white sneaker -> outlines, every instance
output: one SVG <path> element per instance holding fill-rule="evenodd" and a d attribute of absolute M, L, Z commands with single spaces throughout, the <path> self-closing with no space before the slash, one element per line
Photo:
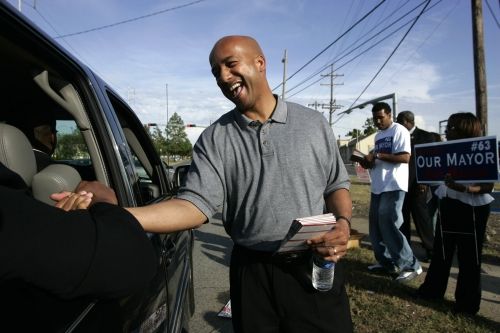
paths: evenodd
<path fill-rule="evenodd" d="M 401 272 L 401 274 L 394 280 L 400 283 L 404 283 L 413 279 L 422 273 L 423 271 L 421 266 L 420 266 L 415 270 L 405 270 Z"/>
<path fill-rule="evenodd" d="M 382 265 L 378 263 L 371 265 L 367 267 L 369 269 L 367 270 L 374 271 L 385 270 L 385 267 Z"/>
<path fill-rule="evenodd" d="M 399 273 L 399 269 L 395 266 L 388 267 L 384 266 L 379 263 L 377 263 L 367 267 L 369 271 L 375 272 L 379 272 L 382 271 L 391 274 L 397 274 Z"/>

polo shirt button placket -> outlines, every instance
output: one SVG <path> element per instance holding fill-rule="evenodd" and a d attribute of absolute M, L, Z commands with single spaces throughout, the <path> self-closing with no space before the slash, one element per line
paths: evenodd
<path fill-rule="evenodd" d="M 262 145 L 262 149 L 263 155 L 268 155 L 271 151 L 270 143 L 268 138 L 269 128 L 269 123 L 266 123 L 262 126 L 260 134 Z"/>

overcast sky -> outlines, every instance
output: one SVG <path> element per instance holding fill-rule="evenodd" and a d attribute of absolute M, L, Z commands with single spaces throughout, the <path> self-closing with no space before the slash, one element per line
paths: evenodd
<path fill-rule="evenodd" d="M 333 113 L 333 131 L 342 138 L 353 128 L 361 129 L 366 119 L 371 116 L 370 108 L 357 109 L 348 115 L 338 115 L 352 105 L 396 92 L 399 111 L 412 110 L 417 116 L 417 126 L 437 132 L 439 121 L 446 120 L 451 113 L 462 111 L 475 112 L 474 75 L 470 0 L 452 0 L 432 1 L 377 77 L 373 78 L 393 52 L 427 1 L 415 0 L 249 0 L 242 1 L 216 0 L 141 0 L 27 0 L 22 3 L 22 12 L 109 83 L 131 106 L 143 122 L 167 123 L 167 84 L 169 117 L 176 111 L 185 122 L 207 126 L 234 106 L 221 95 L 210 72 L 208 55 L 214 43 L 222 36 L 236 34 L 250 35 L 259 41 L 266 55 L 269 81 L 277 94 L 281 94 L 283 74 L 282 59 L 286 48 L 288 55 L 287 77 L 295 74 L 286 84 L 286 99 L 302 104 L 330 103 L 329 79 L 320 75 L 329 74 L 329 64 L 334 63 L 335 74 L 342 75 L 335 78 L 334 97 L 341 108 Z M 489 123 L 489 135 L 500 135 L 500 6 L 498 0 L 484 0 L 483 7 Z M 398 22 L 370 41 L 365 41 L 400 18 Z M 353 25 L 381 2 L 380 6 L 352 29 Z M 110 25 L 111 27 L 78 33 L 84 31 Z M 319 108 L 327 118 L 329 111 Z M 10 0 L 11 5 L 18 6 L 18 1 Z M 423 4 L 403 18 L 402 17 L 420 4 Z"/>

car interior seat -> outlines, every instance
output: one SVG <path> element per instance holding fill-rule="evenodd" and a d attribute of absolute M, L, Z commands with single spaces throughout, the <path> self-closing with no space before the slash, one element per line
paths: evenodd
<path fill-rule="evenodd" d="M 35 156 L 30 143 L 28 139 L 22 131 L 15 127 L 4 123 L 0 123 L 0 161 L 8 168 L 20 175 L 26 184 L 32 191 L 33 197 L 50 205 L 54 205 L 54 201 L 49 198 L 50 194 L 63 191 L 73 191 L 82 179 L 79 174 L 73 167 L 62 164 L 51 164 L 37 173 L 37 168 Z"/>

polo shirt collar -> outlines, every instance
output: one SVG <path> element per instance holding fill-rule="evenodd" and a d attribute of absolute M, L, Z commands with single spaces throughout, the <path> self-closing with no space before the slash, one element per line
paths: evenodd
<path fill-rule="evenodd" d="M 274 95 L 277 101 L 275 109 L 270 118 L 272 122 L 282 123 L 286 123 L 288 111 L 287 110 L 287 104 L 276 95 Z M 240 128 L 244 128 L 249 127 L 253 120 L 252 120 L 243 114 L 238 111 L 236 107 L 232 111 L 236 121 L 240 127 Z"/>

